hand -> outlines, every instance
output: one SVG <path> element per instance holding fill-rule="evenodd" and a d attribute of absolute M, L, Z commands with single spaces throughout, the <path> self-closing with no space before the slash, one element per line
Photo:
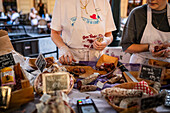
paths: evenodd
<path fill-rule="evenodd" d="M 170 56 L 169 55 L 170 49 L 167 48 L 169 48 L 169 44 L 165 43 L 167 44 L 163 44 L 157 45 L 158 44 L 154 45 L 155 44 L 150 45 L 150 48 L 149 49 L 152 54 L 152 56 L 157 57 L 162 57 L 166 58 Z"/>
<path fill-rule="evenodd" d="M 111 43 L 111 38 L 109 37 L 104 37 L 104 36 L 100 34 L 99 37 L 95 38 L 94 42 L 93 43 L 93 49 L 94 47 L 97 51 L 98 50 L 102 51 L 105 47 Z M 104 39 L 101 39 L 102 38 Z"/>
<path fill-rule="evenodd" d="M 67 46 L 63 46 L 59 48 L 59 54 L 60 52 L 59 57 L 59 62 L 62 64 L 71 64 L 73 60 L 75 63 L 76 61 L 73 56 L 72 52 L 70 50 Z"/>
<path fill-rule="evenodd" d="M 98 42 L 95 38 L 95 41 L 93 43 L 93 48 L 97 49 L 95 50 L 100 50 L 101 51 L 107 46 L 106 42 Z"/>

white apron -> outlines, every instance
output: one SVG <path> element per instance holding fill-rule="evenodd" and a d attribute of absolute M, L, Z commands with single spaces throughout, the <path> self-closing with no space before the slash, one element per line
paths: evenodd
<path fill-rule="evenodd" d="M 156 29 L 152 24 L 152 11 L 150 7 L 149 6 L 148 4 L 147 9 L 147 24 L 145 29 L 140 43 L 143 44 L 149 43 L 153 43 L 156 42 L 161 41 L 162 43 L 166 41 L 170 41 L 170 32 L 164 32 Z M 148 60 L 151 59 L 162 60 L 160 61 L 170 62 L 170 59 L 167 58 L 165 59 L 158 57 L 160 58 L 156 57 L 153 57 L 151 53 L 149 52 L 143 52 L 139 53 L 136 53 L 132 54 L 131 58 L 130 59 L 130 63 L 135 63 L 148 64 Z M 170 7 L 167 2 L 167 15 L 169 24 L 170 26 Z"/>
<path fill-rule="evenodd" d="M 100 51 L 94 49 L 84 48 L 83 45 L 82 41 L 84 40 L 82 38 L 84 35 L 87 36 L 91 34 L 96 35 L 100 33 L 100 34 L 104 34 L 105 33 L 105 29 L 104 22 L 101 22 L 100 20 L 99 24 L 91 24 L 93 25 L 85 23 L 81 17 L 81 11 L 80 0 L 75 1 L 77 2 L 77 18 L 74 24 L 70 30 L 71 34 L 72 34 L 71 37 L 70 41 L 67 44 L 71 50 L 71 51 L 73 54 L 74 58 L 78 61 L 97 61 L 97 60 L 100 56 L 101 55 Z M 96 3 L 95 0 L 93 0 L 94 4 L 95 8 L 96 7 Z M 102 19 L 101 15 L 100 16 Z"/>

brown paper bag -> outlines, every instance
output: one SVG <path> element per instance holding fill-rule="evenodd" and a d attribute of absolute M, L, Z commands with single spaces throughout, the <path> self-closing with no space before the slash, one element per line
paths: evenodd
<path fill-rule="evenodd" d="M 0 56 L 6 54 L 7 54 L 13 50 L 14 50 L 14 49 L 10 40 L 7 32 L 3 30 L 0 30 Z"/>
<path fill-rule="evenodd" d="M 107 56 L 109 55 L 103 54 L 98 61 L 96 65 L 96 67 L 98 67 L 103 63 L 114 63 L 115 67 L 117 67 L 118 59 L 117 57 Z"/>

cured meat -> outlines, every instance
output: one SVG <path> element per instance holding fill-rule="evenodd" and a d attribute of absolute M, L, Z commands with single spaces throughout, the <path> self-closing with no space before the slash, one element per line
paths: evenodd
<path fill-rule="evenodd" d="M 81 88 L 81 86 L 86 85 L 97 79 L 98 75 L 99 74 L 93 74 L 88 77 L 79 81 L 78 80 L 77 87 L 79 90 Z"/>
<path fill-rule="evenodd" d="M 90 91 L 94 91 L 98 88 L 97 87 L 96 85 L 84 85 L 82 86 L 81 86 L 80 90 L 81 92 Z"/>

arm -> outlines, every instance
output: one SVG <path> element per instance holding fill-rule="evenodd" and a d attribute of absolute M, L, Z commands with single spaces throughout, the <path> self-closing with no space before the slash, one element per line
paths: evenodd
<path fill-rule="evenodd" d="M 149 51 L 149 44 L 132 44 L 132 45 L 128 47 L 125 51 L 125 52 L 132 53 L 137 53 L 142 52 Z"/>
<path fill-rule="evenodd" d="M 74 62 L 77 60 L 75 60 L 73 55 L 69 48 L 66 46 L 62 39 L 60 35 L 61 35 L 61 31 L 56 31 L 52 29 L 51 32 L 51 38 L 52 40 L 59 49 L 60 52 L 59 57 L 59 62 L 62 64 L 71 64 L 73 60 Z"/>
<path fill-rule="evenodd" d="M 128 47 L 125 51 L 125 52 L 132 53 L 137 53 L 149 51 L 151 52 L 153 57 L 162 57 L 166 58 L 169 57 L 168 51 L 169 53 L 170 51 L 169 49 L 167 49 L 169 45 L 167 44 L 163 45 L 165 44 L 159 45 L 161 47 L 162 46 L 166 46 L 164 47 L 165 49 L 158 51 L 155 52 L 154 49 L 155 45 L 150 44 L 152 45 L 149 44 L 132 44 L 132 45 Z"/>
<path fill-rule="evenodd" d="M 61 35 L 61 31 L 56 31 L 52 29 L 51 32 L 51 38 L 52 40 L 59 49 L 61 48 L 59 47 L 66 46 L 63 41 L 60 35 Z"/>

